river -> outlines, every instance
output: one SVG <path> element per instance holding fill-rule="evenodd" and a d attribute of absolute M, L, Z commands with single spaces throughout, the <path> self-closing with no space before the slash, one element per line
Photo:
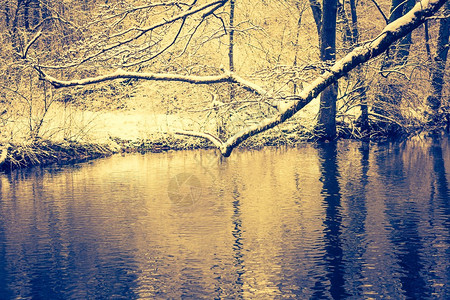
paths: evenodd
<path fill-rule="evenodd" d="M 382 299 L 444 299 L 450 295 L 450 196 L 448 183 L 450 179 L 450 143 L 447 137 L 439 140 L 414 140 L 400 143 L 368 144 L 351 141 L 287 148 L 267 148 L 259 150 L 237 150 L 228 158 L 222 158 L 212 150 L 121 155 L 73 165 L 31 168 L 0 175 L 0 299 Z"/>

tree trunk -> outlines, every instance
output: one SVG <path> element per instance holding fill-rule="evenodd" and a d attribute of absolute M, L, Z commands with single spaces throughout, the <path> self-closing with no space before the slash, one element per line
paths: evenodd
<path fill-rule="evenodd" d="M 378 115 L 401 122 L 403 118 L 400 109 L 403 96 L 403 86 L 400 81 L 397 73 L 390 76 L 389 69 L 396 66 L 405 65 L 409 57 L 410 47 L 412 42 L 411 33 L 408 34 L 390 47 L 384 60 L 381 67 L 381 71 L 386 70 L 386 75 L 381 74 L 387 79 L 380 83 L 380 90 L 377 96 L 372 110 Z M 388 23 L 390 24 L 398 19 L 410 11 L 414 4 L 414 0 L 392 0 L 392 1 Z M 391 131 L 393 134 L 398 131 L 398 124 L 392 123 L 386 123 L 384 119 L 382 125 L 384 130 Z"/>
<path fill-rule="evenodd" d="M 396 65 L 405 64 L 408 58 L 412 41 L 411 33 L 389 48 L 388 53 L 391 53 L 391 56 L 387 55 L 384 61 L 382 67 L 382 71 Z M 414 6 L 415 2 L 414 0 L 392 0 L 391 10 L 391 14 L 389 18 L 388 23 L 392 23 L 393 22 L 408 12 Z"/>
<path fill-rule="evenodd" d="M 29 20 L 29 11 L 30 1 L 25 1 L 23 2 L 24 8 L 24 13 L 23 17 L 24 21 L 24 26 L 26 30 L 28 30 L 30 29 Z"/>
<path fill-rule="evenodd" d="M 309 0 L 311 9 L 312 11 L 316 26 L 318 35 L 320 36 L 321 32 L 322 24 L 322 9 L 319 1 L 317 0 Z"/>
<path fill-rule="evenodd" d="M 450 17 L 440 19 L 439 32 L 437 40 L 437 46 L 436 53 L 434 59 L 435 63 L 434 68 L 431 75 L 431 92 L 427 99 L 427 104 L 430 110 L 431 120 L 435 119 L 441 106 L 442 98 L 442 89 L 443 91 L 445 72 L 447 59 L 449 48 L 450 21 Z M 450 14 L 450 3 L 448 0 L 445 5 L 445 10 L 444 15 L 447 16 Z"/>
<path fill-rule="evenodd" d="M 338 86 L 337 81 L 324 90 L 321 94 L 320 99 L 320 104 L 318 122 L 315 129 L 316 133 L 321 140 L 334 140 L 336 137 L 336 108 L 337 90 Z"/>
<path fill-rule="evenodd" d="M 364 87 L 360 93 L 359 92 L 360 102 L 360 106 L 361 114 L 358 121 L 358 124 L 363 134 L 363 136 L 365 136 L 369 129 L 369 121 L 368 110 L 367 99 L 366 95 L 367 87 Z M 360 68 L 358 68 L 357 71 L 359 73 Z"/>
<path fill-rule="evenodd" d="M 358 22 L 356 8 L 356 4 L 355 0 L 350 0 L 351 19 L 352 21 L 352 41 L 353 45 L 357 45 L 359 42 L 359 37 Z"/>
<path fill-rule="evenodd" d="M 300 30 L 301 32 L 302 18 L 304 10 L 304 9 L 300 7 L 299 2 L 297 2 L 296 5 L 298 11 L 298 15 L 297 28 L 295 42 L 294 47 L 295 45 L 295 51 L 293 64 L 294 68 L 296 68 L 298 64 L 299 46 Z M 297 81 L 295 80 L 294 79 L 293 88 L 293 94 L 296 95 L 298 91 Z"/>
<path fill-rule="evenodd" d="M 341 27 L 342 33 L 342 38 L 344 47 L 351 49 L 353 46 L 353 40 L 351 28 L 349 20 L 347 16 L 347 15 L 344 4 L 339 1 L 337 1 L 337 19 L 338 17 L 337 23 L 341 24 L 342 28 Z"/>
<path fill-rule="evenodd" d="M 40 17 L 40 2 L 37 0 L 23 0 L 17 3 L 22 3 L 17 5 L 23 5 L 23 18 L 24 26 L 27 31 L 31 30 L 35 26 L 39 23 Z"/>
<path fill-rule="evenodd" d="M 336 57 L 336 29 L 337 7 L 337 0 L 324 0 L 323 5 L 323 11 L 322 24 L 320 38 L 320 57 L 322 61 L 330 63 L 334 61 Z M 322 140 L 333 140 L 336 136 L 336 112 L 337 90 L 337 81 L 323 91 L 320 98 L 320 107 L 318 121 L 316 128 L 316 131 Z"/>
<path fill-rule="evenodd" d="M 235 71 L 234 64 L 234 16 L 235 4 L 235 0 L 231 0 L 230 3 L 230 18 L 229 23 L 230 21 L 229 36 L 229 51 L 228 55 L 229 59 L 229 68 L 230 72 L 234 72 Z M 230 82 L 229 87 L 229 94 L 230 102 L 234 101 L 235 96 L 235 92 L 234 88 L 233 83 Z"/>

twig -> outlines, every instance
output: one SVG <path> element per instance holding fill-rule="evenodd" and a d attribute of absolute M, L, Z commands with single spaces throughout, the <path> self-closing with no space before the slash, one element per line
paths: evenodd
<path fill-rule="evenodd" d="M 390 23 L 389 22 L 388 18 L 386 16 L 376 1 L 377 0 L 371 0 L 375 5 L 378 10 L 381 14 L 384 19 L 386 24 Z"/>

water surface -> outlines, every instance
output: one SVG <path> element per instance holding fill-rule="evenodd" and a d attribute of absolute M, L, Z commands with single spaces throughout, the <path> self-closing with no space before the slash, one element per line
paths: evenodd
<path fill-rule="evenodd" d="M 448 139 L 411 141 L 398 144 L 372 145 L 348 141 L 318 146 L 307 145 L 297 148 L 268 148 L 257 151 L 235 151 L 228 159 L 220 158 L 212 149 L 154 154 L 118 156 L 72 166 L 37 168 L 0 175 L 0 299 L 309 299 L 443 299 L 450 294 L 450 211 L 449 194 L 450 146 Z"/>

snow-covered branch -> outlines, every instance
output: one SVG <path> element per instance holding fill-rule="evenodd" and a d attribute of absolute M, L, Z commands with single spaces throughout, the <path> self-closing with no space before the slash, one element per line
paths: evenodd
<path fill-rule="evenodd" d="M 56 88 L 79 86 L 92 84 L 119 79 L 138 79 L 154 81 L 181 82 L 196 84 L 209 84 L 226 82 L 230 82 L 238 84 L 244 89 L 261 96 L 266 96 L 269 94 L 263 88 L 229 71 L 225 71 L 219 75 L 202 76 L 188 75 L 183 75 L 167 73 L 134 72 L 130 72 L 120 69 L 113 73 L 96 77 L 92 77 L 76 80 L 71 80 L 67 81 L 63 80 L 59 80 L 47 74 L 38 67 L 34 68 L 39 72 L 41 80 L 47 81 Z"/>

